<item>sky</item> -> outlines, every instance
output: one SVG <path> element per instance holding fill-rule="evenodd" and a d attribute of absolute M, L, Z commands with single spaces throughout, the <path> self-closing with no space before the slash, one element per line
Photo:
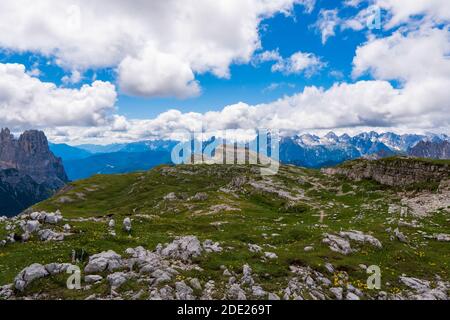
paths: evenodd
<path fill-rule="evenodd" d="M 174 138 L 180 130 L 206 131 L 232 130 L 239 134 L 247 134 L 258 128 L 278 129 L 284 134 L 319 132 L 355 133 L 368 130 L 419 133 L 423 132 L 450 133 L 450 0 L 204 0 L 131 1 L 113 0 L 3 0 L 0 4 L 0 127 L 9 127 L 14 133 L 29 129 L 43 129 L 51 141 L 72 144 L 92 143 L 101 144 L 161 138 Z"/>

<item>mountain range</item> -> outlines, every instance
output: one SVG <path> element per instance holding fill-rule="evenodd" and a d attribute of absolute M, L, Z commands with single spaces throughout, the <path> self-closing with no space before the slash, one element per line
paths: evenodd
<path fill-rule="evenodd" d="M 349 160 L 360 158 L 367 158 L 376 159 L 396 155 L 409 155 L 419 157 L 439 159 L 450 159 L 449 143 L 450 139 L 446 134 L 428 134 L 424 135 L 414 134 L 399 135 L 394 133 L 387 133 L 379 134 L 375 132 L 367 132 L 352 136 L 345 134 L 339 136 L 331 132 L 322 137 L 310 134 L 298 135 L 280 138 L 280 162 L 287 164 L 292 164 L 309 168 L 318 168 L 336 165 Z M 95 174 L 125 173 L 141 170 L 147 170 L 157 165 L 170 163 L 170 154 L 172 149 L 179 142 L 171 140 L 155 140 L 129 143 L 105 145 L 81 145 L 76 147 L 62 144 L 51 144 L 50 148 L 56 155 L 62 158 L 67 172 L 71 181 L 89 177 Z"/>

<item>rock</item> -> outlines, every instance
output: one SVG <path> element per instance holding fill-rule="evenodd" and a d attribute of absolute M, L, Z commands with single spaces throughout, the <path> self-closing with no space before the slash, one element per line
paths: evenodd
<path fill-rule="evenodd" d="M 189 261 L 193 258 L 200 256 L 203 250 L 200 242 L 197 237 L 193 236 L 187 236 L 185 237 L 178 237 L 171 243 L 161 250 L 161 255 L 168 258 L 177 259 L 184 261 Z"/>
<path fill-rule="evenodd" d="M 222 250 L 223 250 L 218 242 L 215 242 L 215 243 L 211 240 L 205 240 L 203 244 L 203 249 L 204 247 L 205 251 L 209 253 L 214 252 L 222 252 Z"/>
<path fill-rule="evenodd" d="M 231 272 L 227 269 L 225 269 L 223 273 L 224 276 L 231 277 L 232 276 Z"/>
<path fill-rule="evenodd" d="M 60 212 L 58 211 L 55 213 L 48 213 L 45 218 L 45 223 L 52 224 L 57 224 L 63 220 L 63 218 Z"/>
<path fill-rule="evenodd" d="M 430 282 L 411 277 L 406 277 L 402 276 L 398 279 L 405 285 L 416 291 L 421 292 L 422 292 L 426 291 L 430 289 Z"/>
<path fill-rule="evenodd" d="M 67 263 L 51 263 L 46 265 L 45 264 L 45 269 L 47 270 L 50 275 L 55 275 L 60 274 L 65 272 L 74 265 Z"/>
<path fill-rule="evenodd" d="M 343 289 L 340 287 L 332 287 L 334 288 L 330 288 L 330 292 L 334 295 L 337 300 L 342 300 L 343 298 Z"/>
<path fill-rule="evenodd" d="M 437 241 L 444 242 L 450 242 L 450 235 L 448 234 L 438 234 L 434 236 Z"/>
<path fill-rule="evenodd" d="M 127 274 L 126 274 L 123 272 L 118 272 L 108 275 L 107 279 L 110 285 L 113 290 L 120 288 L 128 279 Z"/>
<path fill-rule="evenodd" d="M 211 207 L 210 208 L 210 214 L 216 214 L 222 212 L 240 211 L 241 211 L 241 209 L 232 207 L 226 204 L 217 204 L 219 205 L 215 205 Z"/>
<path fill-rule="evenodd" d="M 351 292 L 348 292 L 346 296 L 346 300 L 360 300 L 360 298 L 355 294 Z"/>
<path fill-rule="evenodd" d="M 329 234 L 324 234 L 325 237 L 322 242 L 329 245 L 329 246 L 332 251 L 347 255 L 353 252 L 353 251 L 350 245 L 349 241 L 346 240 L 338 236 L 333 235 Z"/>
<path fill-rule="evenodd" d="M 85 272 L 88 274 L 105 272 L 107 270 L 111 272 L 119 269 L 123 267 L 123 262 L 122 264 L 121 256 L 111 250 L 104 252 L 91 256 L 88 263 L 85 268 Z"/>
<path fill-rule="evenodd" d="M 30 233 L 26 232 L 21 236 L 22 238 L 22 242 L 27 242 L 29 241 L 31 237 Z"/>
<path fill-rule="evenodd" d="M 268 300 L 271 301 L 276 301 L 281 300 L 279 296 L 273 293 L 269 293 L 268 296 Z"/>
<path fill-rule="evenodd" d="M 251 267 L 247 264 L 246 263 L 243 267 L 243 275 L 241 279 L 241 283 L 244 285 L 248 285 L 251 286 L 254 284 L 254 280 L 252 277 L 252 271 Z"/>
<path fill-rule="evenodd" d="M 28 285 L 35 280 L 49 276 L 49 273 L 43 265 L 39 264 L 35 263 L 37 264 L 33 264 L 26 268 L 21 271 L 16 277 L 14 281 L 14 287 L 18 290 L 22 292 L 23 292 Z"/>
<path fill-rule="evenodd" d="M 63 226 L 64 232 L 69 233 L 71 230 L 71 226 L 68 224 L 66 224 Z"/>
<path fill-rule="evenodd" d="M 278 257 L 275 253 L 269 252 L 265 252 L 264 256 L 269 259 L 277 259 Z"/>
<path fill-rule="evenodd" d="M 401 232 L 400 232 L 398 228 L 397 227 L 394 231 L 394 234 L 395 236 L 400 242 L 407 243 L 408 241 L 407 237 Z"/>
<path fill-rule="evenodd" d="M 323 169 L 322 171 L 327 174 L 338 175 L 343 175 L 351 180 L 358 181 L 365 179 L 370 179 L 382 184 L 390 186 L 402 186 L 411 185 L 416 183 L 429 182 L 433 181 L 438 182 L 448 177 L 448 166 L 438 164 L 430 165 L 429 163 L 416 159 L 399 157 L 388 161 L 380 160 L 381 161 L 361 160 L 344 167 L 343 166 L 332 168 Z"/>
<path fill-rule="evenodd" d="M 202 290 L 202 287 L 199 280 L 196 278 L 194 278 L 189 281 L 189 282 L 192 287 L 197 290 Z"/>
<path fill-rule="evenodd" d="M 132 228 L 131 223 L 131 219 L 127 217 L 123 221 L 123 227 L 124 231 L 128 232 L 129 233 L 131 232 Z"/>
<path fill-rule="evenodd" d="M 39 221 L 31 220 L 29 221 L 27 221 L 25 225 L 23 227 L 23 231 L 27 233 L 31 234 L 38 231 L 40 227 L 40 225 Z"/>
<path fill-rule="evenodd" d="M 168 282 L 171 281 L 172 277 L 172 276 L 170 273 L 160 269 L 157 269 L 151 273 L 152 278 L 156 279 L 155 280 L 155 284 L 157 285 L 164 282 Z M 142 270 L 141 268 L 141 273 L 145 273 L 145 268 L 146 268 L 145 266 Z"/>
<path fill-rule="evenodd" d="M 53 230 L 47 229 L 43 229 L 45 230 L 40 230 L 38 233 L 38 235 L 41 241 L 63 241 L 65 236 L 64 234 L 55 232 Z"/>
<path fill-rule="evenodd" d="M 262 251 L 262 248 L 259 246 L 255 244 L 248 244 L 249 251 L 254 253 L 258 253 Z"/>
<path fill-rule="evenodd" d="M 110 221 L 109 219 L 108 227 L 112 229 L 115 228 L 115 221 L 116 220 L 112 219 Z"/>
<path fill-rule="evenodd" d="M 382 245 L 380 241 L 374 237 L 370 235 L 365 234 L 360 231 L 356 231 L 352 230 L 353 231 L 345 232 L 340 232 L 339 235 L 344 238 L 363 243 L 368 243 L 377 248 L 381 249 Z"/>
<path fill-rule="evenodd" d="M 50 150 L 46 136 L 42 131 L 30 130 L 23 133 L 18 139 L 13 136 L 8 129 L 0 129 L 0 198 L 2 202 L 6 201 L 8 214 L 15 215 L 37 203 L 46 199 L 59 189 L 63 187 L 68 181 L 61 159 L 56 157 Z"/>
<path fill-rule="evenodd" d="M 234 284 L 232 285 L 231 285 L 227 293 L 229 299 L 234 300 L 247 300 L 245 292 L 239 285 L 240 284 Z"/>
<path fill-rule="evenodd" d="M 310 252 L 314 250 L 314 247 L 310 246 L 308 246 L 304 248 L 305 253 L 306 252 Z"/>
<path fill-rule="evenodd" d="M 440 281 L 439 277 L 436 278 L 436 282 L 432 287 L 430 281 L 418 279 L 416 278 L 403 276 L 399 278 L 402 283 L 414 291 L 408 293 L 407 298 L 411 300 L 449 300 L 448 292 L 450 291 L 450 283 Z"/>
<path fill-rule="evenodd" d="M 191 200 L 196 201 L 206 201 L 208 199 L 208 195 L 206 193 L 200 192 L 195 195 L 195 196 L 191 198 Z"/>
<path fill-rule="evenodd" d="M 13 286 L 11 285 L 5 285 L 0 287 L 0 300 L 7 300 L 14 296 Z"/>
<path fill-rule="evenodd" d="M 205 284 L 205 288 L 203 291 L 201 298 L 201 300 L 213 300 L 213 297 L 215 289 L 215 283 L 212 279 Z"/>
<path fill-rule="evenodd" d="M 160 292 L 161 298 L 164 300 L 173 300 L 174 298 L 174 290 L 169 286 L 167 285 L 165 286 L 159 290 Z"/>
<path fill-rule="evenodd" d="M 330 263 L 326 263 L 324 266 L 326 270 L 330 273 L 334 273 L 335 271 L 335 270 L 332 264 Z"/>
<path fill-rule="evenodd" d="M 103 277 L 99 275 L 87 275 L 86 277 L 85 275 L 84 281 L 89 284 L 96 283 L 97 283 L 103 280 Z"/>
<path fill-rule="evenodd" d="M 163 199 L 167 201 L 174 201 L 178 199 L 177 195 L 173 192 L 171 193 L 170 193 L 165 196 L 164 197 Z"/>
<path fill-rule="evenodd" d="M 257 286 L 253 286 L 252 289 L 252 295 L 259 298 L 265 297 L 267 294 L 268 293 L 261 288 L 263 287 Z"/>
<path fill-rule="evenodd" d="M 180 282 L 176 282 L 175 284 L 175 288 L 176 290 L 175 295 L 177 300 L 195 300 L 195 296 L 193 294 L 193 289 L 191 288 L 182 281 Z"/>

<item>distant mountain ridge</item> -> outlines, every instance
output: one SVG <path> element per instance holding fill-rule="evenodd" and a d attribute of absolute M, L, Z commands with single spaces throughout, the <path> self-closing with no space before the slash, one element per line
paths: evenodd
<path fill-rule="evenodd" d="M 26 131 L 17 139 L 10 133 L 9 129 L 2 129 L 0 132 L 0 215 L 13 215 L 18 213 L 37 202 L 44 200 L 52 195 L 57 190 L 61 188 L 68 182 L 68 178 L 64 169 L 61 159 L 56 157 L 50 150 L 46 136 L 43 132 L 34 130 Z"/>
<path fill-rule="evenodd" d="M 415 157 L 427 158 L 438 159 L 450 159 L 450 142 L 447 140 L 443 141 L 421 141 L 413 147 L 409 149 L 408 154 Z"/>
<path fill-rule="evenodd" d="M 280 143 L 280 162 L 311 168 L 319 168 L 336 165 L 346 161 L 359 158 L 376 159 L 397 155 L 409 155 L 419 157 L 442 159 L 450 159 L 448 151 L 440 151 L 440 144 L 450 141 L 450 137 L 445 134 L 427 134 L 423 135 L 415 134 L 405 134 L 401 135 L 390 132 L 380 134 L 373 131 L 352 136 L 345 134 L 338 136 L 333 131 L 321 137 L 313 134 L 306 134 L 287 137 L 282 137 Z M 83 145 L 72 147 L 65 145 L 50 145 L 52 151 L 63 159 L 67 171 L 71 179 L 75 180 L 99 173 L 122 173 L 148 169 L 156 165 L 170 163 L 170 154 L 173 148 L 178 142 L 171 140 L 152 140 L 102 146 L 94 145 Z M 424 142 L 430 151 L 419 151 Z"/>

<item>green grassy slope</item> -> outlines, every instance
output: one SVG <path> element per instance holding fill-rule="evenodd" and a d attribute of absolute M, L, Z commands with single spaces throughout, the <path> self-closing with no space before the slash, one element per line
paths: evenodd
<path fill-rule="evenodd" d="M 365 291 L 366 272 L 359 265 L 379 265 L 382 270 L 383 290 L 396 293 L 401 286 L 397 278 L 403 274 L 433 281 L 435 274 L 450 281 L 450 244 L 424 238 L 414 227 L 401 227 L 401 231 L 409 238 L 409 244 L 393 240 L 387 228 L 396 228 L 401 212 L 389 213 L 388 209 L 391 204 L 400 205 L 401 198 L 398 191 L 369 181 L 353 182 L 337 177 L 324 175 L 317 171 L 284 165 L 277 176 L 261 178 L 257 167 L 239 166 L 159 166 L 148 172 L 120 175 L 96 176 L 89 179 L 72 183 L 65 191 L 37 205 L 32 209 L 53 212 L 59 208 L 75 233 L 62 242 L 41 242 L 34 238 L 28 243 L 9 244 L 0 250 L 0 285 L 10 283 L 21 269 L 33 263 L 70 262 L 71 251 L 83 249 L 90 254 L 112 249 L 122 254 L 126 248 L 141 246 L 153 250 L 158 243 L 165 243 L 177 236 L 196 235 L 200 240 L 211 239 L 230 249 L 218 254 L 203 255 L 196 261 L 205 272 L 191 271 L 184 273 L 180 277 L 194 276 L 203 281 L 214 280 L 218 283 L 226 282 L 221 265 L 239 274 L 244 263 L 248 263 L 259 276 L 258 282 L 267 290 L 278 293 L 289 281 L 289 265 L 308 266 L 325 273 L 324 264 L 330 262 L 338 269 L 348 272 L 351 283 Z M 374 236 L 382 242 L 383 249 L 351 242 L 358 252 L 347 256 L 333 252 L 322 241 L 324 233 L 336 233 L 342 230 L 358 230 Z M 84 298 L 93 293 L 108 291 L 105 284 L 94 286 L 90 291 L 74 292 L 64 289 L 63 278 L 56 278 L 40 280 L 30 288 L 30 292 L 46 289 L 58 296 L 69 298 Z M 450 218 L 447 207 L 419 221 L 425 234 L 450 233 Z M 117 237 L 109 236 L 106 219 L 112 216 L 119 224 L 127 215 L 133 218 L 133 229 L 131 237 L 117 228 Z M 261 254 L 250 253 L 248 243 L 259 245 L 279 256 L 277 260 L 261 261 Z M 225 205 L 239 210 L 214 212 L 215 205 Z M 194 200 L 190 198 L 202 191 L 208 195 L 207 200 Z M 165 195 L 175 192 L 179 200 L 164 200 Z M 252 183 L 273 186 L 270 190 L 255 187 Z M 131 283 L 122 290 L 139 288 L 140 284 Z M 100 218 L 100 221 L 82 221 L 78 218 Z M 0 224 L 0 239 L 5 236 L 4 226 Z M 246 181 L 241 188 L 236 187 L 244 176 Z M 314 246 L 314 251 L 305 252 L 305 246 Z M 410 216 L 402 219 L 408 222 L 418 219 Z"/>

